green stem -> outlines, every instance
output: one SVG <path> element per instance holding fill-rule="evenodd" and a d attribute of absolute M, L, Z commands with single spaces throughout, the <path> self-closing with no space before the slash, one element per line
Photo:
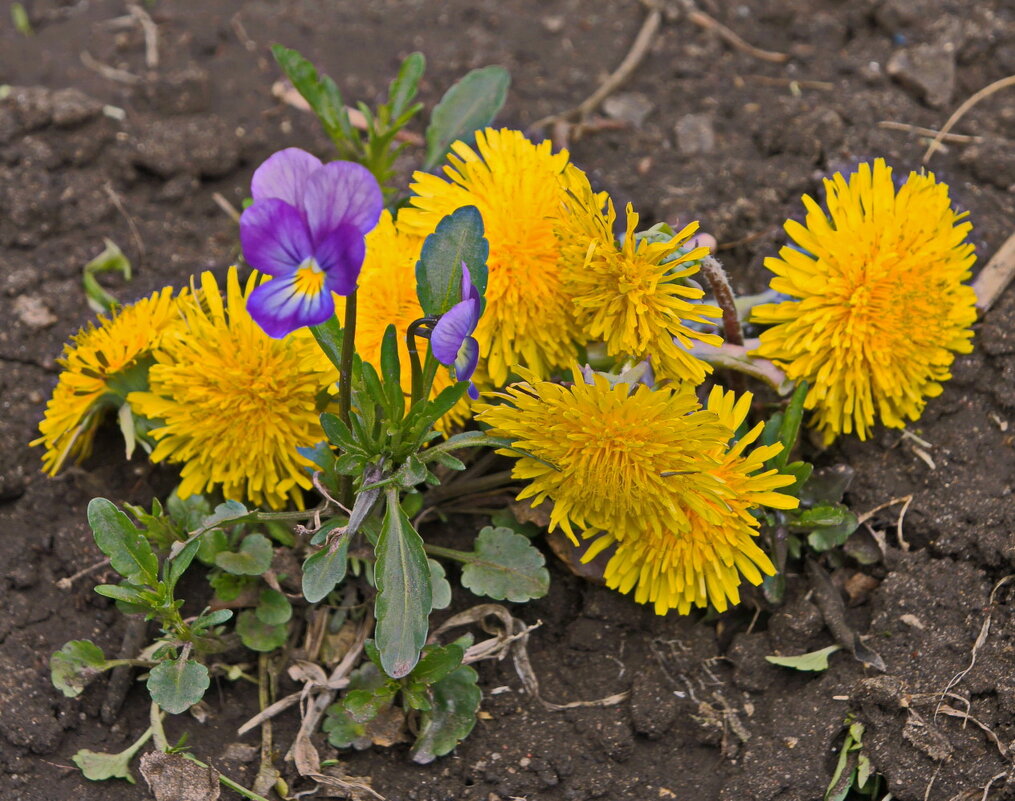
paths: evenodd
<path fill-rule="evenodd" d="M 424 497 L 424 506 L 428 507 L 449 499 L 486 491 L 506 486 L 513 482 L 512 470 L 505 470 L 468 479 L 462 478 L 428 492 Z"/>
<path fill-rule="evenodd" d="M 314 518 L 316 514 L 325 512 L 328 508 L 328 503 L 323 503 L 311 509 L 301 511 L 279 512 L 256 512 L 256 519 L 263 522 L 278 521 L 276 522 L 298 521 L 310 519 Z"/>
<path fill-rule="evenodd" d="M 162 723 L 163 712 L 153 700 L 150 706 L 150 725 L 154 739 L 155 748 L 164 752 L 168 751 L 169 746 Z"/>
<path fill-rule="evenodd" d="M 473 553 L 447 548 L 440 546 L 424 543 L 424 550 L 429 554 L 433 556 L 439 556 L 465 563 L 470 563 L 478 561 Z"/>
<path fill-rule="evenodd" d="M 269 801 L 269 799 L 242 786 L 216 770 L 219 782 L 225 787 L 252 801 Z M 209 765 L 191 754 L 186 752 L 181 752 L 180 755 L 189 761 L 205 769 L 210 769 Z"/>
<path fill-rule="evenodd" d="M 355 342 L 357 307 L 357 293 L 355 289 L 346 299 L 339 382 L 339 417 L 346 427 L 350 426 L 353 360 L 355 352 Z M 340 480 L 340 500 L 346 508 L 351 508 L 353 501 L 353 493 L 352 476 L 342 476 Z"/>
<path fill-rule="evenodd" d="M 416 344 L 416 323 L 412 323 L 408 328 L 406 332 L 406 343 L 411 365 L 411 375 L 410 408 L 416 404 L 422 397 L 422 368 Z"/>
<path fill-rule="evenodd" d="M 154 728 L 150 726 L 137 740 L 121 753 L 128 755 L 128 759 L 132 759 L 137 752 L 151 739 L 154 734 Z"/>

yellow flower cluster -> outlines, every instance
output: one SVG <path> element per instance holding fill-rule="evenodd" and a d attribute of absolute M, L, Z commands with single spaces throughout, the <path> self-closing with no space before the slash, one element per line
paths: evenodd
<path fill-rule="evenodd" d="M 927 398 L 940 394 L 955 354 L 971 352 L 972 324 L 976 317 L 974 292 L 967 284 L 975 258 L 972 244 L 965 241 L 972 226 L 951 208 L 947 185 L 936 182 L 933 175 L 912 173 L 896 193 L 891 170 L 880 158 L 872 165 L 862 163 L 848 181 L 840 173 L 825 181 L 828 214 L 810 197 L 803 198 L 807 213 L 804 226 L 791 220 L 784 228 L 796 245 L 782 248 L 777 258 L 766 258 L 766 267 L 775 274 L 770 287 L 793 298 L 785 302 L 755 307 L 753 321 L 772 326 L 761 335 L 757 354 L 776 362 L 791 379 L 811 382 L 805 406 L 815 411 L 814 421 L 828 444 L 841 434 L 854 432 L 865 440 L 877 418 L 886 426 L 899 428 L 921 416 Z"/>
<path fill-rule="evenodd" d="M 793 478 L 762 466 L 782 448 L 780 444 L 746 450 L 762 432 L 761 423 L 731 446 L 730 441 L 745 418 L 752 398 L 749 393 L 738 398 L 715 387 L 704 410 L 687 386 L 650 389 L 645 385 L 611 384 L 602 375 L 567 387 L 532 377 L 497 394 L 508 403 L 484 407 L 478 418 L 491 426 L 491 435 L 512 439 L 515 446 L 532 455 L 519 458 L 512 474 L 530 483 L 518 497 L 537 504 L 549 497 L 554 503 L 550 529 L 559 526 L 578 544 L 573 525 L 581 528 L 583 538 L 596 540 L 583 557 L 588 561 L 608 546 L 617 544 L 605 570 L 607 585 L 625 592 L 635 589 L 635 600 L 652 604 L 660 615 L 673 608 L 685 614 L 693 606 L 712 605 L 721 612 L 738 601 L 741 576 L 756 584 L 775 571 L 769 559 L 753 541 L 759 523 L 749 512 L 758 505 L 790 510 L 798 500 L 775 490 L 793 483 Z"/>

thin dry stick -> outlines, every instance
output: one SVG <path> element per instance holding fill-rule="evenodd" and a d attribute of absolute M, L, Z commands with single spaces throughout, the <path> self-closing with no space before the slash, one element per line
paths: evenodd
<path fill-rule="evenodd" d="M 650 9 L 631 47 L 620 64 L 600 85 L 593 93 L 578 105 L 566 111 L 548 116 L 535 122 L 532 128 L 541 128 L 565 120 L 583 120 L 592 112 L 610 95 L 614 92 L 633 74 L 648 52 L 660 27 L 662 17 L 662 13 L 655 3 L 648 3 Z"/>
<path fill-rule="evenodd" d="M 113 188 L 111 183 L 107 182 L 103 185 L 103 189 L 114 205 L 127 222 L 133 239 L 138 252 L 138 262 L 143 263 L 145 258 L 146 252 L 145 246 L 138 227 L 132 216 L 128 213 L 121 197 Z"/>
<path fill-rule="evenodd" d="M 739 76 L 744 80 L 766 85 L 794 87 L 802 89 L 811 89 L 821 91 L 832 91 L 836 89 L 836 85 L 830 82 L 822 81 L 773 76 L 756 75 Z"/>
<path fill-rule="evenodd" d="M 129 7 L 130 14 L 134 17 L 141 26 L 144 34 L 146 53 L 145 58 L 148 69 L 156 69 L 159 64 L 158 39 L 158 30 L 156 25 L 149 14 L 138 5 L 132 3 Z"/>
<path fill-rule="evenodd" d="M 986 313 L 1015 277 L 1015 234 L 1012 234 L 990 260 L 977 276 L 972 285 L 976 296 L 976 306 L 982 315 Z"/>
<path fill-rule="evenodd" d="M 927 137 L 937 137 L 942 131 L 895 121 L 886 120 L 878 122 L 878 127 L 882 129 L 905 132 Z M 942 138 L 941 141 L 959 144 L 966 143 L 977 143 L 983 141 L 983 137 L 959 134 L 945 133 Z"/>
<path fill-rule="evenodd" d="M 62 590 L 70 590 L 74 582 L 78 579 L 98 569 L 106 566 L 110 564 L 110 559 L 106 558 L 98 562 L 81 570 L 70 576 L 59 579 L 55 583 L 58 588 Z"/>
<path fill-rule="evenodd" d="M 773 63 L 784 63 L 790 59 L 790 55 L 784 53 L 757 48 L 744 40 L 732 30 L 704 12 L 689 4 L 686 13 L 689 21 L 707 30 L 713 31 L 722 39 L 736 49 L 755 58 Z"/>
<path fill-rule="evenodd" d="M 107 79 L 131 85 L 137 84 L 141 82 L 141 78 L 129 72 L 109 66 L 98 61 L 87 51 L 82 51 L 80 55 L 80 59 L 85 66 L 97 72 Z"/>
<path fill-rule="evenodd" d="M 910 547 L 903 534 L 903 523 L 905 515 L 915 495 L 911 494 L 910 495 L 897 497 L 892 499 L 877 506 L 858 517 L 858 523 L 862 524 L 869 520 L 873 515 L 882 510 L 898 503 L 904 504 L 897 520 L 896 530 L 900 548 L 905 552 L 909 551 Z"/>
<path fill-rule="evenodd" d="M 239 223 L 241 215 L 239 211 L 219 192 L 213 192 L 212 198 L 216 205 L 237 223 Z"/>
<path fill-rule="evenodd" d="M 975 105 L 981 100 L 1004 88 L 1015 85 L 1015 74 L 994 82 L 975 93 L 958 107 L 935 137 L 924 154 L 921 162 L 925 164 L 939 147 L 944 138 L 955 124 Z"/>

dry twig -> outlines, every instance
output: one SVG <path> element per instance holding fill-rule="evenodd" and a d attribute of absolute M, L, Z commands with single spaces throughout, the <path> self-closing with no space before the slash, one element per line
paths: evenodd
<path fill-rule="evenodd" d="M 1015 74 L 994 82 L 973 94 L 957 108 L 931 142 L 923 156 L 922 163 L 926 164 L 954 125 L 975 105 L 981 100 L 1009 86 L 1015 86 Z"/>
<path fill-rule="evenodd" d="M 114 189 L 110 182 L 106 182 L 103 186 L 104 191 L 117 209 L 127 222 L 133 239 L 138 252 L 138 259 L 139 265 L 144 263 L 146 251 L 139 229 L 135 221 L 126 208 L 121 197 Z"/>
<path fill-rule="evenodd" d="M 135 85 L 141 82 L 141 78 L 125 70 L 118 69 L 102 63 L 98 61 L 87 51 L 82 51 L 80 55 L 80 59 L 84 66 L 95 71 L 107 79 L 131 85 Z"/>
<path fill-rule="evenodd" d="M 158 29 L 151 16 L 140 6 L 132 2 L 129 6 L 130 15 L 141 25 L 145 40 L 145 58 L 146 66 L 150 69 L 156 69 L 159 64 L 158 39 Z"/>
<path fill-rule="evenodd" d="M 972 284 L 977 299 L 976 306 L 982 315 L 986 313 L 1015 277 L 1015 234 L 1012 234 L 995 253 L 988 263 L 980 272 Z"/>
<path fill-rule="evenodd" d="M 542 128 L 575 119 L 580 125 L 601 103 L 621 86 L 635 71 L 651 48 L 662 21 L 662 12 L 654 2 L 648 2 L 649 11 L 631 47 L 620 64 L 597 88 L 593 93 L 576 106 L 568 110 L 542 118 L 533 124 L 532 128 Z"/>
<path fill-rule="evenodd" d="M 685 0 L 686 16 L 689 21 L 707 30 L 712 31 L 724 41 L 739 51 L 755 58 L 773 63 L 784 63 L 791 58 L 788 54 L 758 48 L 748 43 L 732 30 Z"/>
<path fill-rule="evenodd" d="M 878 122 L 878 127 L 882 129 L 912 133 L 920 136 L 933 138 L 941 135 L 941 131 L 933 129 L 895 121 L 886 120 Z M 977 143 L 983 141 L 983 137 L 967 135 L 946 133 L 942 136 L 941 141 L 961 144 L 962 143 Z"/>

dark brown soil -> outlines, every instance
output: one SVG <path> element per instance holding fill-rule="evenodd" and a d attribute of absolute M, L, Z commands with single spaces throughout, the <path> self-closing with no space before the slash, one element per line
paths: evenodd
<path fill-rule="evenodd" d="M 584 98 L 625 54 L 646 12 L 636 0 L 296 2 L 148 2 L 159 32 L 159 67 L 146 71 L 141 30 L 117 22 L 127 6 L 113 1 L 25 0 L 35 35 L 14 33 L 6 1 L 0 9 L 0 83 L 15 87 L 0 105 L 0 382 L 0 800 L 145 799 L 142 787 L 85 781 L 68 760 L 78 748 L 118 751 L 147 726 L 141 693 L 132 694 L 114 726 L 100 723 L 101 683 L 76 700 L 63 699 L 48 682 L 48 655 L 70 638 L 90 637 L 112 652 L 119 647 L 124 621 L 82 578 L 66 593 L 53 582 L 99 560 L 85 523 L 84 506 L 94 494 L 142 504 L 169 487 L 169 476 L 123 460 L 114 437 L 105 438 L 91 461 L 53 481 L 39 474 L 39 454 L 27 448 L 57 374 L 54 361 L 67 337 L 91 316 L 80 288 L 80 269 L 111 237 L 139 268 L 120 296 L 134 298 L 208 267 L 222 272 L 236 255 L 236 227 L 211 198 L 216 191 L 238 205 L 255 164 L 280 146 L 299 145 L 327 155 L 327 143 L 307 116 L 278 104 L 269 91 L 278 75 L 266 47 L 276 41 L 299 49 L 337 79 L 350 99 L 375 101 L 408 51 L 422 49 L 430 63 L 422 98 L 431 105 L 450 82 L 472 66 L 503 63 L 514 77 L 503 123 L 521 127 Z M 826 673 L 802 674 L 769 665 L 764 655 L 812 650 L 832 643 L 801 575 L 790 575 L 787 604 L 754 620 L 750 606 L 713 623 L 651 611 L 554 568 L 550 596 L 513 612 L 542 626 L 531 637 L 532 660 L 547 699 L 562 702 L 630 691 L 630 699 L 612 708 L 548 712 L 526 695 L 510 663 L 481 665 L 484 719 L 454 755 L 427 767 L 411 766 L 402 747 L 343 756 L 350 773 L 367 776 L 386 798 L 422 801 L 689 799 L 816 801 L 829 783 L 847 713 L 867 724 L 867 751 L 900 801 L 1015 797 L 1008 746 L 1015 738 L 1015 636 L 1007 586 L 989 606 L 990 588 L 1013 568 L 1015 454 L 1015 289 L 978 326 L 976 352 L 958 362 L 954 379 L 913 430 L 931 447 L 883 430 L 870 443 L 846 442 L 819 460 L 849 462 L 858 475 L 847 500 L 859 511 L 913 493 L 902 531 L 912 550 L 897 549 L 896 505 L 869 520 L 892 546 L 883 564 L 865 568 L 873 587 L 848 614 L 889 668 L 882 677 L 839 652 Z M 818 190 L 821 175 L 883 155 L 901 172 L 917 166 L 926 142 L 878 123 L 896 121 L 937 128 L 964 97 L 1015 70 L 1015 7 L 1006 0 L 743 0 L 734 4 L 702 0 L 701 5 L 757 46 L 793 55 L 785 65 L 757 60 L 688 21 L 668 21 L 616 105 L 648 111 L 640 124 L 591 134 L 573 146 L 573 158 L 621 202 L 632 199 L 646 219 L 701 219 L 742 291 L 758 291 L 767 281 L 760 262 L 780 244 L 780 221 L 800 213 L 799 195 Z M 1015 106 L 1009 89 L 978 105 L 958 127 L 984 141 L 948 146 L 931 164 L 970 215 L 982 265 L 1010 233 L 1015 213 Z M 254 768 L 219 758 L 257 702 L 250 691 L 224 683 L 209 694 L 209 720 L 174 719 L 170 735 L 190 731 L 195 751 L 244 782 Z M 83 65 L 81 53 L 138 77 L 132 84 L 110 79 Z M 983 727 L 934 710 L 947 687 L 949 708 L 968 711 Z M 993 618 L 971 670 L 956 684 L 951 678 L 967 667 L 988 614 Z M 842 584 L 857 571 L 844 567 L 834 576 Z M 103 112 L 104 105 L 124 110 L 122 121 Z"/>

